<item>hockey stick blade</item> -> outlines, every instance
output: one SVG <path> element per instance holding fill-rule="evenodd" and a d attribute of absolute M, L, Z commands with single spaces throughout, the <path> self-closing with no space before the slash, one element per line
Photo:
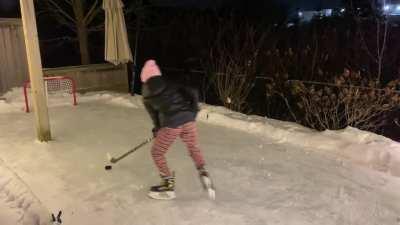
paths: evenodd
<path fill-rule="evenodd" d="M 112 157 L 110 160 L 111 163 L 116 163 L 118 160 L 116 158 Z"/>

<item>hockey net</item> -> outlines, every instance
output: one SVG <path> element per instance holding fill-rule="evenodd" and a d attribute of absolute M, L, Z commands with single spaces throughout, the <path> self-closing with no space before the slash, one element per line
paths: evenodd
<path fill-rule="evenodd" d="M 47 97 L 48 103 L 52 96 L 64 97 L 62 98 L 63 100 L 65 96 L 66 97 L 71 99 L 73 105 L 77 105 L 76 94 L 76 85 L 75 81 L 71 77 L 63 76 L 55 76 L 51 77 L 44 77 L 45 85 L 45 92 Z M 26 112 L 30 112 L 30 108 L 29 99 L 28 95 L 30 94 L 31 86 L 30 82 L 29 80 L 24 83 L 25 110 Z M 60 98 L 55 98 L 58 99 L 54 101 L 59 101 Z"/>

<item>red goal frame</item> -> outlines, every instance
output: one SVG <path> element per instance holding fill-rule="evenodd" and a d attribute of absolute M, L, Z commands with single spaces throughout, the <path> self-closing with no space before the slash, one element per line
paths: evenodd
<path fill-rule="evenodd" d="M 76 83 L 74 79 L 70 77 L 66 76 L 53 76 L 51 77 L 44 77 L 44 81 L 51 84 L 49 89 L 52 89 L 49 91 L 54 92 L 58 90 L 64 91 L 72 95 L 73 99 L 73 106 L 77 105 L 76 92 L 77 88 L 76 87 Z M 28 80 L 24 82 L 24 90 L 25 106 L 25 110 L 28 114 L 30 112 L 28 96 L 28 92 L 27 89 L 30 88 L 30 80 Z M 64 81 L 67 85 L 62 85 L 63 83 Z"/>

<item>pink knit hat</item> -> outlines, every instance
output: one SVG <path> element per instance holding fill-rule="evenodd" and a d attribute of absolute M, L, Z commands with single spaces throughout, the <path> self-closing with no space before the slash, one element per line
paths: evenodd
<path fill-rule="evenodd" d="M 161 76 L 162 75 L 160 70 L 155 60 L 147 60 L 144 65 L 141 72 L 141 80 L 143 83 L 148 82 L 146 81 L 152 77 L 159 76 Z"/>

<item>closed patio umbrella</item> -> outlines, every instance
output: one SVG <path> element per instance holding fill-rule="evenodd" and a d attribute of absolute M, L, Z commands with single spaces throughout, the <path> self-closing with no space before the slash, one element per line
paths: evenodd
<path fill-rule="evenodd" d="M 127 32 L 123 10 L 124 5 L 121 0 L 103 0 L 103 8 L 105 11 L 105 60 L 112 63 L 116 65 L 123 63 L 127 63 L 132 60 L 132 55 L 128 40 Z"/>

